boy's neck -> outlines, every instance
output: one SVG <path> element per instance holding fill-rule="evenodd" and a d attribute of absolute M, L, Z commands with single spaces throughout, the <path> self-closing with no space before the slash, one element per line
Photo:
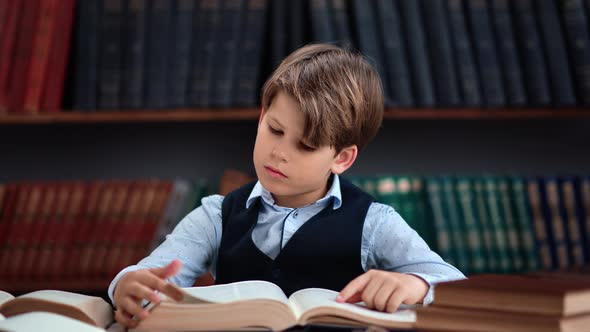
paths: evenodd
<path fill-rule="evenodd" d="M 295 209 L 310 205 L 316 202 L 325 196 L 328 191 L 331 187 L 333 182 L 333 175 L 331 175 L 326 182 L 326 183 L 322 190 L 315 193 L 295 195 L 291 196 L 278 196 L 273 193 L 271 193 L 276 205 L 282 207 L 291 208 Z"/>

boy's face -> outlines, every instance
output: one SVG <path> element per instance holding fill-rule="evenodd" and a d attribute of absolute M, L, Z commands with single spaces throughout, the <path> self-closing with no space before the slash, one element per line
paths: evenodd
<path fill-rule="evenodd" d="M 333 148 L 327 146 L 317 147 L 309 146 L 302 138 L 305 121 L 297 103 L 292 97 L 280 91 L 275 97 L 270 107 L 262 112 L 259 122 L 253 157 L 255 167 L 258 178 L 262 185 L 273 194 L 276 204 L 285 207 L 301 207 L 312 203 L 324 196 L 327 190 L 327 182 L 331 173 L 340 174 L 353 164 L 357 151 L 356 146 L 347 147 L 337 154 Z"/>

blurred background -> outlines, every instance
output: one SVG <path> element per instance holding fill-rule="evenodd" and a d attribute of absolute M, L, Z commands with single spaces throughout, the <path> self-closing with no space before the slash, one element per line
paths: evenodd
<path fill-rule="evenodd" d="M 391 205 L 445 258 L 469 274 L 487 272 L 584 271 L 590 260 L 590 1 L 575 0 L 11 0 L 1 0 L 0 5 L 0 277 L 0 288 L 17 293 L 46 287 L 87 292 L 104 292 L 112 277 L 125 265 L 133 264 L 159 242 L 187 212 L 198 206 L 203 195 L 229 191 L 253 178 L 252 153 L 259 112 L 261 85 L 283 58 L 297 48 L 312 42 L 328 42 L 360 51 L 374 64 L 382 78 L 387 103 L 383 128 L 346 175 L 381 201 Z"/>

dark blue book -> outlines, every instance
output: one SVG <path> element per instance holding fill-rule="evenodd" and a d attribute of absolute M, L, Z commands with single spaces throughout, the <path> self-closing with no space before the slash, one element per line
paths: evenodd
<path fill-rule="evenodd" d="M 393 101 L 391 93 L 390 86 L 387 75 L 386 75 L 382 44 L 382 34 L 378 31 L 376 23 L 378 18 L 376 14 L 373 1 L 357 0 L 353 0 L 353 10 L 355 18 L 357 38 L 360 50 L 367 59 L 376 69 L 381 79 L 383 88 L 386 106 L 393 106 Z"/>
<path fill-rule="evenodd" d="M 569 53 L 572 64 L 576 85 L 577 98 L 580 103 L 587 106 L 590 105 L 590 69 L 590 39 L 590 33 L 588 19 L 588 14 L 585 10 L 582 0 L 561 0 L 559 1 Z"/>
<path fill-rule="evenodd" d="M 144 92 L 145 107 L 152 109 L 159 109 L 168 107 L 168 91 L 167 87 L 169 71 L 168 70 L 168 60 L 170 49 L 174 47 L 174 41 L 171 37 L 171 24 L 172 2 L 168 0 L 150 0 L 148 3 L 148 31 L 147 50 L 148 50 L 146 62 L 147 68 L 145 78 L 146 80 Z"/>
<path fill-rule="evenodd" d="M 584 266 L 587 260 L 584 245 L 583 222 L 585 216 L 580 208 L 579 196 L 577 196 L 576 191 L 576 178 L 572 176 L 568 176 L 559 178 L 560 200 L 560 210 L 565 217 L 564 224 L 566 225 L 567 233 L 567 242 L 570 261 L 573 268 L 580 268 Z"/>
<path fill-rule="evenodd" d="M 590 176 L 578 176 L 574 182 L 574 187 L 577 215 L 581 216 L 579 220 L 582 239 L 584 246 L 585 262 L 587 266 L 590 262 Z"/>
<path fill-rule="evenodd" d="M 187 106 L 187 91 L 190 73 L 191 46 L 193 38 L 193 17 L 195 14 L 195 6 L 196 2 L 193 0 L 174 0 L 172 9 L 171 34 L 170 39 L 175 41 L 170 49 L 168 63 L 168 81 L 167 85 L 168 91 L 168 106 L 178 108 Z"/>
<path fill-rule="evenodd" d="M 390 83 L 390 92 L 394 106 L 410 107 L 414 105 L 413 95 L 411 90 L 412 86 L 408 64 L 404 37 L 401 30 L 401 23 L 399 14 L 397 4 L 389 0 L 376 0 L 379 27 L 380 27 L 383 38 L 383 45 L 385 57 L 384 62 L 388 79 Z"/>
<path fill-rule="evenodd" d="M 98 106 L 100 110 L 109 109 L 116 109 L 120 108 L 121 83 L 122 79 L 121 71 L 122 67 L 123 51 L 122 27 L 123 19 L 123 0 L 104 0 L 102 18 L 100 28 L 99 78 L 98 101 Z"/>
<path fill-rule="evenodd" d="M 297 49 L 302 47 L 309 42 L 309 15 L 309 5 L 308 1 L 288 1 L 287 3 L 289 14 L 286 18 L 288 20 L 287 45 L 287 53 L 290 53 Z"/>
<path fill-rule="evenodd" d="M 336 33 L 332 23 L 333 21 L 331 8 L 329 5 L 328 0 L 310 0 L 310 15 L 312 19 L 312 38 L 314 42 L 329 43 L 336 41 Z"/>
<path fill-rule="evenodd" d="M 352 37 L 351 28 L 351 24 L 349 18 L 350 16 L 348 10 L 348 2 L 345 0 L 329 0 L 331 8 L 333 21 L 334 30 L 335 30 L 336 41 L 339 46 L 347 48 L 352 48 L 354 44 Z M 293 2 L 299 2 L 298 0 Z"/>
<path fill-rule="evenodd" d="M 576 104 L 576 100 L 570 64 L 568 59 L 568 55 L 560 19 L 560 15 L 554 0 L 537 0 L 535 2 L 541 35 L 547 60 L 547 64 L 551 90 L 553 98 L 553 104 L 556 106 L 572 106 Z"/>
<path fill-rule="evenodd" d="M 436 105 L 432 76 L 432 67 L 428 55 L 428 46 L 424 30 L 424 26 L 421 9 L 418 1 L 407 1 L 403 0 L 398 3 L 399 5 L 404 34 L 406 38 L 409 60 L 410 69 L 412 80 L 414 96 L 416 105 L 420 107 L 432 107 Z"/>
<path fill-rule="evenodd" d="M 146 2 L 143 0 L 126 0 L 124 27 L 123 28 L 124 43 L 123 48 L 123 61 L 121 95 L 121 107 L 127 109 L 141 109 L 144 105 L 143 97 L 144 81 L 144 71 L 146 52 L 146 29 L 147 13 Z"/>
<path fill-rule="evenodd" d="M 75 68 L 76 66 L 73 88 L 74 88 L 73 99 L 73 109 L 83 111 L 92 111 L 97 109 L 98 73 L 98 58 L 100 35 L 99 27 L 102 14 L 102 2 L 99 0 L 87 0 L 76 3 L 76 28 Z"/>
<path fill-rule="evenodd" d="M 461 96 L 463 106 L 472 107 L 482 106 L 482 99 L 480 89 L 480 80 L 473 53 L 473 47 L 467 26 L 464 10 L 464 4 L 462 0 L 450 0 L 447 2 L 448 8 L 449 18 L 452 34 L 452 43 L 456 60 L 459 89 Z"/>
<path fill-rule="evenodd" d="M 527 104 L 527 98 L 524 80 L 521 68 L 522 68 L 514 36 L 514 30 L 512 22 L 512 16 L 509 4 L 509 0 L 490 0 L 491 20 L 495 34 L 498 50 L 499 61 L 501 64 L 503 79 L 505 89 L 507 104 L 511 106 L 523 106 Z"/>
<path fill-rule="evenodd" d="M 237 85 L 235 89 L 234 98 L 232 105 L 242 107 L 253 107 L 259 105 L 259 93 L 261 85 L 261 65 L 263 52 L 265 31 L 269 0 L 248 0 L 245 20 L 242 28 L 244 36 L 240 40 L 240 54 L 238 66 L 238 76 L 235 81 Z"/>
<path fill-rule="evenodd" d="M 200 104 L 200 80 L 203 73 L 205 64 L 204 62 L 205 56 L 204 57 L 205 50 L 204 41 L 209 31 L 207 16 L 208 11 L 206 8 L 205 0 L 195 0 L 195 11 L 192 26 L 191 54 L 189 66 L 190 66 L 189 80 L 187 90 L 186 103 L 192 107 L 198 107 Z"/>
<path fill-rule="evenodd" d="M 271 67 L 272 72 L 288 54 L 288 38 L 287 33 L 288 31 L 285 17 L 287 17 L 287 0 L 272 0 L 270 3 L 270 10 L 272 14 L 270 18 L 271 26 L 271 32 L 270 30 L 271 40 L 271 61 L 270 63 Z"/>
<path fill-rule="evenodd" d="M 472 39 L 475 47 L 478 66 L 481 79 L 482 94 L 485 106 L 496 107 L 501 107 L 506 105 L 506 97 L 502 80 L 502 73 L 498 58 L 497 48 L 491 26 L 488 7 L 485 0 L 474 0 L 467 2 L 468 6 L 470 26 L 472 33 Z"/>
<path fill-rule="evenodd" d="M 233 81 L 237 79 L 236 70 L 238 63 L 238 57 L 241 56 L 241 52 L 238 48 L 238 43 L 241 36 L 242 20 L 245 15 L 245 0 L 222 0 L 222 5 L 219 28 L 213 64 L 213 73 L 212 78 L 213 82 L 211 90 L 211 105 L 218 107 L 229 107 L 231 103 L 234 85 Z"/>
<path fill-rule="evenodd" d="M 522 61 L 529 105 L 534 106 L 549 106 L 552 101 L 551 91 L 549 87 L 549 81 L 543 46 L 541 42 L 536 15 L 532 4 L 532 0 L 521 0 L 511 2 L 514 11 L 515 33 L 517 37 L 519 50 Z"/>
<path fill-rule="evenodd" d="M 568 245 L 568 235 L 565 221 L 566 217 L 560 207 L 559 185 L 557 179 L 553 177 L 545 177 L 540 179 L 541 201 L 543 211 L 546 223 L 546 228 L 550 246 L 553 263 L 553 269 L 563 270 L 571 267 L 569 250 Z"/>
<path fill-rule="evenodd" d="M 430 58 L 432 63 L 434 84 L 438 103 L 438 106 L 447 107 L 452 107 L 460 105 L 461 101 L 459 91 L 455 58 L 451 42 L 451 34 L 449 24 L 449 19 L 444 0 L 422 0 L 422 6 L 427 38 L 429 44 Z"/>

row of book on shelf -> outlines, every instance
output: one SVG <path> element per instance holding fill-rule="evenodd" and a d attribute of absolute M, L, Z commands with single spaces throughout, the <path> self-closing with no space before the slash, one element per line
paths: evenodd
<path fill-rule="evenodd" d="M 124 267 L 136 263 L 164 239 L 182 217 L 201 203 L 199 199 L 209 193 L 207 180 L 190 181 L 185 179 L 163 180 L 131 180 L 25 182 L 0 184 L 0 278 L 3 282 L 30 280 L 37 281 L 78 280 L 109 280 Z"/>
<path fill-rule="evenodd" d="M 495 273 L 580 269 L 590 264 L 590 177 L 518 177 L 483 176 L 475 177 L 381 175 L 351 177 L 352 181 L 375 197 L 377 201 L 390 205 L 446 260 L 468 274 Z M 163 240 L 183 217 L 199 205 L 201 198 L 211 193 L 209 181 L 173 180 L 20 182 L 0 185 L 0 280 L 52 279 L 61 278 L 106 280 L 112 278 L 121 268 L 136 263 Z M 222 180 L 221 193 L 230 191 L 225 186 Z M 81 262 L 72 267 L 71 261 Z M 242 183 L 248 179 L 237 179 Z"/>
<path fill-rule="evenodd" d="M 360 50 L 376 67 L 382 79 L 387 107 L 469 107 L 590 106 L 590 78 L 586 69 L 590 60 L 589 10 L 582 0 L 533 0 L 510 1 L 426 0 L 414 1 L 392 0 L 275 0 L 98 0 L 78 1 L 36 0 L 25 5 L 23 1 L 0 2 L 0 42 L 4 50 L 0 56 L 0 110 L 30 113 L 61 110 L 64 85 L 73 109 L 89 111 L 115 109 L 164 109 L 188 107 L 253 107 L 259 104 L 259 93 L 263 80 L 284 57 L 297 48 L 312 42 L 330 42 Z M 67 65 L 72 79 L 64 79 Z"/>

